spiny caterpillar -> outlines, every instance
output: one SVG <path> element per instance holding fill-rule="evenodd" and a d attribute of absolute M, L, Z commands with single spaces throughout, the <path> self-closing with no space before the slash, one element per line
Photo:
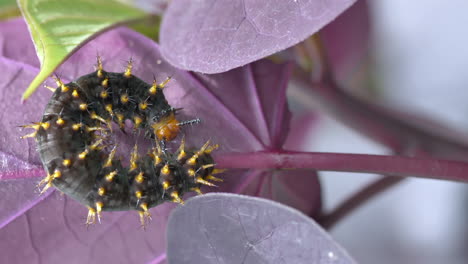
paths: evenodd
<path fill-rule="evenodd" d="M 175 118 L 177 110 L 171 107 L 166 100 L 162 90 L 170 79 L 158 84 L 155 80 L 151 85 L 132 75 L 132 61 L 130 60 L 124 73 L 104 72 L 101 60 L 98 56 L 96 71 L 83 76 L 72 82 L 65 84 L 56 76 L 57 89 L 46 87 L 55 91 L 47 105 L 41 121 L 22 127 L 34 128 L 34 132 L 23 137 L 33 137 L 37 140 L 39 154 L 48 175 L 37 185 L 43 188 L 41 194 L 52 186 L 88 207 L 87 226 L 101 220 L 101 211 L 124 210 L 138 210 L 142 227 L 150 217 L 148 209 L 164 202 L 169 201 L 183 204 L 181 197 L 185 192 L 194 191 L 201 195 L 200 186 L 205 185 L 214 186 L 209 180 L 222 181 L 212 175 L 221 172 L 214 168 L 213 160 L 210 154 L 218 145 L 210 146 L 209 141 L 198 150 L 186 150 L 183 141 L 177 151 L 173 153 L 165 149 L 165 141 L 173 140 L 180 133 L 180 127 L 187 124 L 198 123 L 199 119 L 180 122 Z M 117 146 L 109 140 L 113 132 L 112 123 L 116 124 L 124 131 L 126 120 L 132 120 L 134 132 L 142 130 L 155 141 L 147 155 L 140 155 L 136 144 L 130 155 L 128 167 L 123 167 L 120 160 L 116 158 Z"/>

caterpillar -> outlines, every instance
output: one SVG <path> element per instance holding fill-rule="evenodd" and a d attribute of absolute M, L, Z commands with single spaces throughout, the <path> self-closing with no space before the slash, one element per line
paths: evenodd
<path fill-rule="evenodd" d="M 218 147 L 207 142 L 199 149 L 185 149 L 184 138 L 176 152 L 171 152 L 165 148 L 165 142 L 176 138 L 182 126 L 200 122 L 199 119 L 180 122 L 176 119 L 177 109 L 172 108 L 165 98 L 163 91 L 170 78 L 161 83 L 148 84 L 132 74 L 132 60 L 129 61 L 124 73 L 107 72 L 103 70 L 102 58 L 98 57 L 96 71 L 80 77 L 74 81 L 66 84 L 56 77 L 57 88 L 47 87 L 54 92 L 46 107 L 41 121 L 23 127 L 35 129 L 34 132 L 22 138 L 32 137 L 36 139 L 38 151 L 47 175 L 38 185 L 42 189 L 41 194 L 52 186 L 89 208 L 85 225 L 101 222 L 101 211 L 118 211 L 135 210 L 139 212 L 140 222 L 143 227 L 151 217 L 148 209 L 167 201 L 183 204 L 182 195 L 186 192 L 192 191 L 201 194 L 200 185 L 215 186 L 211 181 L 222 181 L 213 175 L 221 171 L 215 168 L 211 152 Z M 131 152 L 128 166 L 124 167 L 116 155 L 118 146 L 112 142 L 113 124 L 124 131 L 126 120 L 132 121 L 134 132 L 144 131 L 145 135 L 154 140 L 153 145 L 146 155 L 140 155 L 136 144 Z"/>

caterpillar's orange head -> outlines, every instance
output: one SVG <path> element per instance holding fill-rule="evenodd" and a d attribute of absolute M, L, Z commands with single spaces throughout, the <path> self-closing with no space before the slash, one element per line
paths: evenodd
<path fill-rule="evenodd" d="M 162 118 L 157 122 L 153 123 L 152 126 L 154 133 L 159 140 L 171 141 L 172 140 L 177 137 L 180 131 L 180 126 L 179 121 L 175 118 L 175 114 L 171 112 L 171 114 Z"/>

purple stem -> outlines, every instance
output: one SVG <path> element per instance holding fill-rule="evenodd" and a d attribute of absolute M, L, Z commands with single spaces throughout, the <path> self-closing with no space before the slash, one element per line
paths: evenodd
<path fill-rule="evenodd" d="M 397 156 L 355 154 L 326 153 L 310 152 L 297 152 L 283 151 L 281 152 L 264 152 L 242 153 L 230 153 L 222 155 L 218 155 L 215 159 L 219 168 L 225 168 L 276 169 L 299 169 L 303 168 L 327 171 L 337 171 L 356 172 L 373 173 L 406 177 L 408 176 L 446 180 L 468 182 L 468 163 L 464 162 L 429 158 L 422 158 Z"/>
<path fill-rule="evenodd" d="M 388 176 L 383 176 L 383 177 L 371 183 L 352 195 L 330 212 L 323 215 L 317 220 L 325 229 L 331 229 L 335 224 L 348 215 L 357 208 L 361 206 L 372 198 L 376 195 L 381 193 L 385 191 L 394 186 L 406 178 Z"/>

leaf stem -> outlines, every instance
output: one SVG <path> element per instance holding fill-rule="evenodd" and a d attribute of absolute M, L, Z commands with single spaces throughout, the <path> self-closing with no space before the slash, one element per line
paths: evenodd
<path fill-rule="evenodd" d="M 236 168 L 267 169 L 296 169 L 305 168 L 326 171 L 337 171 L 356 172 L 373 173 L 406 177 L 417 177 L 456 181 L 468 182 L 468 163 L 464 162 L 430 158 L 378 155 L 333 153 L 305 152 L 279 151 L 277 152 L 229 153 L 216 156 L 217 167 L 229 169 Z"/>
<path fill-rule="evenodd" d="M 325 229 L 329 229 L 333 228 L 335 224 L 344 218 L 348 215 L 354 210 L 361 206 L 371 199 L 376 195 L 380 194 L 385 191 L 396 185 L 406 178 L 399 177 L 388 176 L 384 176 L 371 183 L 352 195 L 330 212 L 323 215 L 319 217 L 318 221 Z"/>

